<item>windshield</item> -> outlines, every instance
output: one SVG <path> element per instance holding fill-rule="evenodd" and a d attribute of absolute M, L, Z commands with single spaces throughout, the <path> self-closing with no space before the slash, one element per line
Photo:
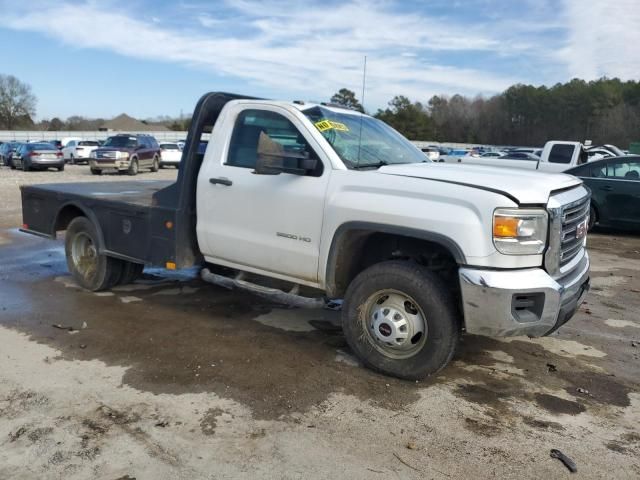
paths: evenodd
<path fill-rule="evenodd" d="M 112 136 L 114 137 L 109 137 L 103 145 L 103 146 L 108 147 L 117 147 L 134 148 L 136 145 L 136 137 L 118 136 Z"/>
<path fill-rule="evenodd" d="M 179 148 L 177 144 L 173 143 L 161 143 L 160 146 L 161 149 L 166 150 L 179 150 Z"/>
<path fill-rule="evenodd" d="M 340 113 L 321 107 L 314 107 L 302 112 L 315 126 L 319 130 L 348 168 L 375 168 L 389 164 L 419 163 L 431 161 L 422 152 L 405 138 L 382 121 L 368 116 Z"/>
<path fill-rule="evenodd" d="M 97 146 L 99 145 L 97 141 L 81 141 L 77 144 L 80 146 Z"/>
<path fill-rule="evenodd" d="M 52 144 L 48 143 L 31 143 L 33 144 L 29 144 L 29 149 L 32 150 L 54 150 L 56 149 Z"/>

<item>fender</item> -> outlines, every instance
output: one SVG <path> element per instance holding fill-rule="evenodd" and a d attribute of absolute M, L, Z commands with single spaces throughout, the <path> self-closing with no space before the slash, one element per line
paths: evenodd
<path fill-rule="evenodd" d="M 57 234 L 55 226 L 58 222 L 61 213 L 65 208 L 70 207 L 76 208 L 82 212 L 84 216 L 88 218 L 92 222 L 96 229 L 98 236 L 98 253 L 104 253 L 105 249 L 105 245 L 103 233 L 99 222 L 95 214 L 92 210 L 85 208 L 81 203 L 70 201 L 63 204 L 58 210 L 51 225 L 50 224 L 51 238 L 55 239 Z"/>
<path fill-rule="evenodd" d="M 402 236 L 425 240 L 435 243 L 441 246 L 451 253 L 456 262 L 460 265 L 466 265 L 466 258 L 460 246 L 452 239 L 444 235 L 430 231 L 386 224 L 380 224 L 368 222 L 354 221 L 341 224 L 334 233 L 329 251 L 324 282 L 329 292 L 335 290 L 335 281 L 336 259 L 338 247 L 342 238 L 347 232 L 355 230 L 369 230 L 376 233 L 398 234 Z"/>

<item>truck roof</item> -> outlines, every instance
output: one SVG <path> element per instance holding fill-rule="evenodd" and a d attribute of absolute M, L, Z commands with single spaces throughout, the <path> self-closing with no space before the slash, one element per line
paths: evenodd
<path fill-rule="evenodd" d="M 243 98 L 242 103 L 253 103 L 277 105 L 290 108 L 292 107 L 297 109 L 303 111 L 316 107 L 319 107 L 336 113 L 352 115 L 356 116 L 361 115 L 361 112 L 345 107 L 333 104 L 323 103 L 295 101 L 262 100 L 244 100 Z"/>

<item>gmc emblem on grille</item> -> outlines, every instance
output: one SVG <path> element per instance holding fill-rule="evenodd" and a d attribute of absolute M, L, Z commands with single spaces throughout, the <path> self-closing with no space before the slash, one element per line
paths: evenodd
<path fill-rule="evenodd" d="M 585 221 L 577 225 L 576 230 L 576 239 L 580 239 L 585 237 L 587 232 L 587 222 Z"/>

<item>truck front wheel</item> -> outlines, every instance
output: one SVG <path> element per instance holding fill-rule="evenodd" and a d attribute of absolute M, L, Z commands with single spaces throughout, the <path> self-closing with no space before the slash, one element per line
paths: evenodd
<path fill-rule="evenodd" d="M 454 355 L 461 332 L 460 318 L 449 288 L 436 274 L 417 264 L 406 261 L 390 261 L 377 264 L 363 271 L 351 282 L 346 294 L 342 311 L 343 330 L 349 346 L 367 366 L 382 373 L 405 379 L 416 380 L 434 374 L 446 366 Z"/>
<path fill-rule="evenodd" d="M 120 279 L 122 275 L 122 262 L 98 252 L 98 235 L 95 226 L 85 217 L 77 217 L 72 220 L 67 229 L 65 239 L 65 251 L 68 268 L 75 280 L 81 287 L 91 291 L 98 291 L 107 289 L 115 285 Z"/>

